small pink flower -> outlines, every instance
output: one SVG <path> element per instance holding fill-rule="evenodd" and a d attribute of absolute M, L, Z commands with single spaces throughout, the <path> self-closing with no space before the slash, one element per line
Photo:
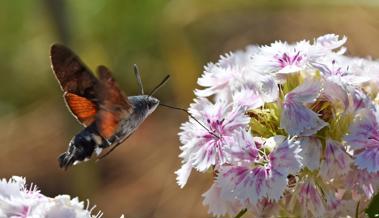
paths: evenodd
<path fill-rule="evenodd" d="M 181 128 L 180 139 L 183 145 L 181 148 L 182 152 L 180 156 L 183 160 L 183 167 L 176 172 L 178 183 L 182 188 L 184 186 L 190 174 L 190 170 L 193 168 L 201 172 L 205 171 L 214 165 L 218 166 L 228 162 L 228 154 L 225 150 L 233 136 L 235 130 L 246 127 L 249 121 L 249 119 L 240 108 L 234 108 L 226 103 L 219 101 L 214 104 L 204 98 L 195 100 L 195 103 L 191 105 L 189 110 L 191 114 L 208 128 L 208 130 L 201 126 L 196 121 L 192 120 L 183 124 Z"/>
<path fill-rule="evenodd" d="M 296 72 L 300 71 L 306 68 L 307 59 L 307 55 L 302 48 L 304 44 L 300 43 L 294 46 L 283 43 L 279 41 L 273 43 L 269 46 L 262 46 L 259 52 L 253 56 L 253 65 L 255 69 L 259 72 L 264 73 L 273 73 L 284 74 Z"/>
<path fill-rule="evenodd" d="M 242 162 L 238 166 L 230 165 L 221 166 L 218 173 L 217 182 L 222 189 L 222 195 L 239 200 L 242 204 L 248 202 L 255 204 L 264 199 L 271 201 L 278 201 L 282 195 L 287 185 L 287 175 L 297 173 L 301 166 L 300 161 L 298 143 L 286 139 L 275 146 L 273 151 L 267 155 L 259 154 L 261 155 L 260 159 L 252 158 L 250 163 L 246 162 Z"/>
<path fill-rule="evenodd" d="M 340 41 L 338 36 L 333 34 L 329 34 L 320 37 L 312 44 L 308 41 L 301 41 L 293 45 L 290 45 L 286 43 L 278 42 L 273 43 L 269 46 L 262 46 L 260 51 L 254 55 L 252 64 L 257 71 L 263 73 L 275 73 L 281 80 L 287 74 L 297 72 L 311 68 L 311 66 L 317 59 L 326 55 L 331 54 L 332 50 L 339 48 L 346 42 L 346 37 L 343 37 Z"/>

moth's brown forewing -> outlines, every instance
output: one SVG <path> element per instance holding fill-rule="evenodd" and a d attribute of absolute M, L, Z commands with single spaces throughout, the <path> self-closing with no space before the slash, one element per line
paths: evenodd
<path fill-rule="evenodd" d="M 64 94 L 65 102 L 72 113 L 82 125 L 87 126 L 95 121 L 95 116 L 98 110 L 96 92 L 96 87 L 98 83 L 98 80 L 82 62 L 79 57 L 68 48 L 62 45 L 54 44 L 51 48 L 51 58 L 52 68 Z"/>
<path fill-rule="evenodd" d="M 51 57 L 52 67 L 58 81 L 64 93 L 64 98 L 68 107 L 77 120 L 84 126 L 88 126 L 95 121 L 99 132 L 105 139 L 109 139 L 117 130 L 121 118 L 129 115 L 132 111 L 132 107 L 128 102 L 125 94 L 120 89 L 107 68 L 103 66 L 98 66 L 98 75 L 99 79 L 96 78 L 75 53 L 63 45 L 55 44 L 51 48 Z"/>

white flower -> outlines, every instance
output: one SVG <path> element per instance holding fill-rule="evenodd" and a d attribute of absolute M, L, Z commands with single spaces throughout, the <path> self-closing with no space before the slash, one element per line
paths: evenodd
<path fill-rule="evenodd" d="M 60 195 L 53 198 L 48 197 L 40 193 L 40 192 L 33 184 L 30 189 L 26 188 L 26 182 L 24 178 L 15 176 L 8 180 L 2 179 L 0 182 L 0 217 L 23 218 L 23 217 L 34 218 L 42 218 L 40 217 L 51 218 L 61 217 L 68 218 L 99 218 L 103 215 L 100 211 L 96 215 L 92 215 L 92 211 L 94 207 L 90 209 L 84 205 L 84 202 L 80 202 L 77 197 L 72 199 L 67 195 Z"/>
<path fill-rule="evenodd" d="M 265 73 L 275 73 L 279 79 L 283 79 L 288 74 L 310 69 L 312 64 L 319 58 L 329 54 L 335 49 L 343 45 L 346 41 L 346 36 L 339 40 L 337 35 L 330 34 L 318 38 L 312 45 L 307 41 L 301 41 L 293 45 L 291 45 L 285 42 L 284 43 L 279 41 L 271 44 L 270 46 L 262 46 L 260 51 L 253 56 L 253 66 L 258 72 Z"/>

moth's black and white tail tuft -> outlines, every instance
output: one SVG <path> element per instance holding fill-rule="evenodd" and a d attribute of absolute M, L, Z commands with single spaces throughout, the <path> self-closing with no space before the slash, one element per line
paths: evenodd
<path fill-rule="evenodd" d="M 102 148 L 109 146 L 94 130 L 92 125 L 83 130 L 72 139 L 69 144 L 68 150 L 64 153 L 63 153 L 58 157 L 59 167 L 66 169 L 77 162 L 84 161 L 90 158 L 94 152 L 97 147 Z"/>

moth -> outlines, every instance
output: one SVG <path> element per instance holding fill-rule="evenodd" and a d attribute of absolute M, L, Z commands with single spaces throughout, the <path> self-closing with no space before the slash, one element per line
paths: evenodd
<path fill-rule="evenodd" d="M 67 106 L 73 115 L 85 128 L 72 138 L 69 143 L 67 151 L 61 154 L 58 158 L 60 168 L 66 169 L 70 166 L 79 162 L 90 159 L 93 153 L 100 155 L 102 150 L 109 147 L 108 152 L 98 158 L 102 159 L 130 136 L 147 117 L 157 108 L 160 103 L 158 99 L 152 96 L 169 78 L 167 75 L 162 82 L 154 88 L 150 95 L 145 95 L 144 92 L 140 74 L 136 65 L 134 65 L 134 71 L 141 91 L 140 95 L 128 97 L 119 87 L 108 68 L 100 65 L 97 69 L 97 78 L 86 66 L 75 53 L 65 46 L 60 44 L 54 44 L 51 48 L 50 53 L 52 69 L 61 88 L 64 93 L 63 96 Z"/>

